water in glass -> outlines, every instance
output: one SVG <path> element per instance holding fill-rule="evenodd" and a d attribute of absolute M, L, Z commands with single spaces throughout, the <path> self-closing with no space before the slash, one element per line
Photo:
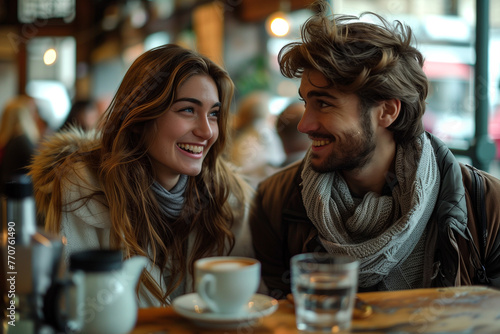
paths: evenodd
<path fill-rule="evenodd" d="M 317 332 L 315 331 L 334 332 L 342 333 L 341 332 L 350 328 L 354 297 L 356 290 L 355 282 L 349 276 L 333 275 L 325 273 L 310 273 L 299 275 L 293 291 L 296 310 L 297 328 L 302 331 Z"/>

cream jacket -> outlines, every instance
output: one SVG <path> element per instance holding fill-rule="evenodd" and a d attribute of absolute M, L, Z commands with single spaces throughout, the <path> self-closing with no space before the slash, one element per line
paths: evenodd
<path fill-rule="evenodd" d="M 81 199 L 93 192 L 92 188 L 98 188 L 99 184 L 96 177 L 88 167 L 81 162 L 69 164 L 64 160 L 67 153 L 76 150 L 80 147 L 94 144 L 92 135 L 74 131 L 74 132 L 57 134 L 45 144 L 37 155 L 31 167 L 31 174 L 33 178 L 38 211 L 47 216 L 55 199 L 53 195 L 57 191 L 55 187 L 61 187 L 61 222 L 60 235 L 66 239 L 64 253 L 65 263 L 68 263 L 69 255 L 77 251 L 91 249 L 105 249 L 110 247 L 110 232 L 111 224 L 108 210 L 102 198 L 94 197 L 90 200 Z M 235 238 L 235 246 L 229 255 L 254 257 L 248 222 L 249 205 L 239 206 L 233 205 L 234 222 L 232 228 Z M 157 266 L 153 266 L 150 260 L 146 268 L 162 289 L 166 289 L 170 276 L 168 269 L 161 272 Z M 141 284 L 139 288 L 139 307 L 161 306 L 160 302 Z M 188 277 L 182 286 L 170 296 L 170 303 L 176 296 L 192 292 L 192 277 Z M 59 185 L 55 180 L 63 172 L 65 176 Z M 189 237 L 188 253 L 191 249 L 191 243 L 193 238 Z"/>

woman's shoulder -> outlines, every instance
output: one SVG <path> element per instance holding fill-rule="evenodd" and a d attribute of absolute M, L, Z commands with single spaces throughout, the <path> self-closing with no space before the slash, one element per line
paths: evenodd
<path fill-rule="evenodd" d="M 75 200 L 75 196 L 85 196 L 87 192 L 96 187 L 97 181 L 96 173 L 89 167 L 91 165 L 88 160 L 90 156 L 88 152 L 98 145 L 98 139 L 96 133 L 88 133 L 75 129 L 69 129 L 69 130 L 55 134 L 47 138 L 41 145 L 34 157 L 29 169 L 29 173 L 32 178 L 38 210 L 42 212 L 49 212 L 50 206 L 60 207 L 69 201 Z"/>
<path fill-rule="evenodd" d="M 303 160 L 299 160 L 278 170 L 273 174 L 260 182 L 257 191 L 260 193 L 265 192 L 269 193 L 274 192 L 288 193 L 292 187 L 296 187 L 301 183 L 300 177 L 300 173 L 303 167 Z"/>
<path fill-rule="evenodd" d="M 84 152 L 89 152 L 94 148 L 98 146 L 98 139 L 95 132 L 86 132 L 76 129 L 69 129 L 66 131 L 54 134 L 43 141 L 34 156 L 29 168 L 35 187 L 39 188 L 50 184 L 82 169 L 82 165 L 85 165 L 86 155 Z"/>

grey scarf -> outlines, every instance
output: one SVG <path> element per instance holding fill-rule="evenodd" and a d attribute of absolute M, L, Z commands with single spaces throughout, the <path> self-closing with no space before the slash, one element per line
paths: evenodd
<path fill-rule="evenodd" d="M 416 139 L 416 150 L 405 150 L 398 146 L 395 165 L 397 184 L 394 188 L 391 196 L 380 196 L 372 192 L 367 193 L 360 203 L 353 198 L 345 181 L 339 173 L 316 173 L 310 166 L 310 152 L 305 159 L 305 166 L 302 172 L 302 192 L 303 200 L 308 216 L 318 230 L 320 240 L 328 253 L 350 255 L 360 260 L 359 285 L 363 287 L 370 287 L 380 282 L 396 267 L 402 264 L 412 252 L 423 234 L 436 202 L 440 176 L 429 139 L 424 134 Z"/>
<path fill-rule="evenodd" d="M 157 200 L 160 205 L 160 211 L 164 214 L 169 218 L 175 219 L 179 217 L 181 212 L 184 205 L 185 199 L 184 194 L 187 186 L 188 176 L 186 175 L 181 175 L 176 185 L 169 192 L 155 180 L 152 186 L 152 189 L 156 196 Z"/>

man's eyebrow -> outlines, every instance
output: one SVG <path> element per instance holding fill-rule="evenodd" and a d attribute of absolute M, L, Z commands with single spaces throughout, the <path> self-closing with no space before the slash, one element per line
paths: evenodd
<path fill-rule="evenodd" d="M 336 99 L 338 98 L 333 95 L 332 95 L 327 92 L 320 90 L 312 90 L 307 93 L 307 97 L 309 98 L 314 97 L 327 97 L 332 99 Z M 302 99 L 303 97 L 299 88 L 298 93 L 298 94 Z"/>
<path fill-rule="evenodd" d="M 202 106 L 203 104 L 200 100 L 193 98 L 185 97 L 187 98 L 182 98 L 176 99 L 176 100 L 172 102 L 175 103 L 184 101 L 193 103 L 199 106 Z M 212 108 L 216 107 L 220 107 L 222 105 L 220 102 L 216 102 L 212 107 Z"/>
<path fill-rule="evenodd" d="M 335 96 L 325 91 L 319 90 L 312 90 L 308 92 L 307 95 L 308 98 L 315 97 L 327 97 L 333 99 L 338 99 Z"/>

